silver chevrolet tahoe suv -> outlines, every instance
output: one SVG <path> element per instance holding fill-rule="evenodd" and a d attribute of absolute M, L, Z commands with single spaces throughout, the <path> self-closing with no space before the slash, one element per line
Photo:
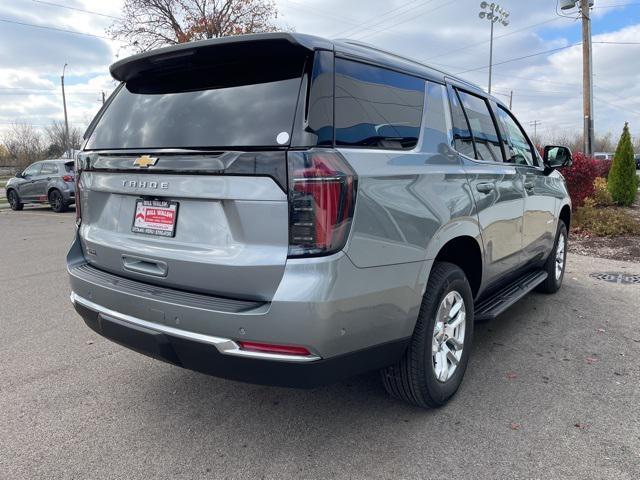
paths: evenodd
<path fill-rule="evenodd" d="M 514 116 L 502 103 L 472 84 L 411 60 L 351 41 L 330 41 L 309 35 L 274 33 L 207 40 L 147 52 L 116 62 L 109 71 L 120 84 L 87 129 L 78 164 L 77 235 L 68 255 L 73 305 L 90 328 L 121 345 L 176 365 L 224 378 L 269 385 L 312 387 L 378 368 L 389 394 L 422 407 L 443 405 L 460 386 L 471 352 L 474 321 L 494 318 L 532 289 L 552 293 L 561 288 L 571 212 L 565 181 L 556 168 L 571 164 L 571 152 L 564 147 L 548 146 L 541 157 Z"/>

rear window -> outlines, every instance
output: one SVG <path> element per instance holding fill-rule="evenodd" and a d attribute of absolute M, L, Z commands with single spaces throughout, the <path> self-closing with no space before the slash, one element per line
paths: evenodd
<path fill-rule="evenodd" d="M 196 69 L 185 66 L 165 72 L 143 75 L 122 85 L 96 125 L 88 140 L 86 149 L 182 148 L 283 146 L 289 142 L 305 59 L 288 60 L 284 58 L 261 57 L 230 60 L 216 65 L 200 66 Z"/>
<path fill-rule="evenodd" d="M 58 173 L 57 167 L 55 164 L 51 163 L 44 163 L 41 168 L 41 172 L 39 172 L 43 175 L 48 174 L 54 174 Z"/>
<path fill-rule="evenodd" d="M 476 155 L 476 159 L 498 162 L 503 162 L 503 157 L 501 147 L 495 124 L 492 117 L 486 100 L 471 94 L 462 91 L 458 91 L 459 97 L 463 105 L 475 141 Z"/>
<path fill-rule="evenodd" d="M 65 168 L 65 171 L 68 173 L 73 173 L 75 168 L 74 163 L 75 162 L 69 162 L 64 164 Z"/>
<path fill-rule="evenodd" d="M 414 148 L 419 138 L 425 91 L 425 80 L 382 68 L 342 59 L 336 59 L 335 66 L 335 133 L 336 145 L 376 148 L 409 149 Z"/>

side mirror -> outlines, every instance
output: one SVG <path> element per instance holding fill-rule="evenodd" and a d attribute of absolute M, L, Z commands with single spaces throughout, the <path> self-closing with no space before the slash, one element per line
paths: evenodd
<path fill-rule="evenodd" d="M 553 169 L 572 166 L 572 154 L 569 148 L 561 146 L 545 146 L 543 159 L 545 167 Z"/>
<path fill-rule="evenodd" d="M 22 172 L 17 172 L 15 175 L 16 178 L 23 178 L 24 176 Z"/>

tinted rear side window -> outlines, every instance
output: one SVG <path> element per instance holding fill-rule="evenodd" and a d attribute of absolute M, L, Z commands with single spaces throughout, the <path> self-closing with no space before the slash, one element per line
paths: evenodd
<path fill-rule="evenodd" d="M 468 120 L 474 140 L 478 159 L 497 162 L 503 161 L 502 152 L 499 139 L 495 125 L 486 100 L 466 92 L 458 91 L 459 96 L 467 116 Z"/>
<path fill-rule="evenodd" d="M 304 60 L 263 56 L 243 58 L 190 70 L 189 66 L 164 73 L 143 76 L 122 86 L 98 122 L 87 143 L 87 149 L 171 148 L 283 146 L 289 143 L 304 64 Z"/>
<path fill-rule="evenodd" d="M 453 147 L 459 152 L 471 158 L 475 158 L 475 153 L 473 139 L 466 117 L 459 100 L 458 96 L 454 91 L 450 97 L 452 114 L 453 130 Z"/>
<path fill-rule="evenodd" d="M 393 71 L 352 61 L 336 58 L 335 65 L 335 131 L 336 145 L 359 147 L 401 149 L 412 149 L 417 143 L 420 131 L 424 99 L 425 81 L 420 79 Z"/>
<path fill-rule="evenodd" d="M 47 174 L 57 174 L 58 170 L 56 165 L 52 163 L 43 163 L 42 166 L 40 174 L 44 175 Z"/>

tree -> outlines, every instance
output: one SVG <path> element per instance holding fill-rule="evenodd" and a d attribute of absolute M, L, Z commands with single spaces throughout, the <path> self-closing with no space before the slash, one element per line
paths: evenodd
<path fill-rule="evenodd" d="M 243 34 L 276 31 L 274 21 L 277 17 L 277 9 L 274 0 L 125 0 L 121 20 L 117 20 L 109 29 L 109 33 L 116 39 L 123 40 L 139 51 L 146 51 L 163 46 L 210 38 Z"/>
<path fill-rule="evenodd" d="M 611 132 L 607 132 L 604 136 L 596 138 L 595 142 L 595 146 L 594 150 L 597 152 L 610 152 L 613 148 L 612 136 Z"/>
<path fill-rule="evenodd" d="M 629 130 L 628 124 L 626 121 L 617 147 L 611 169 L 608 178 L 608 188 L 614 201 L 618 204 L 628 206 L 632 204 L 635 198 L 638 186 L 638 180 L 636 172 L 633 147 Z"/>
<path fill-rule="evenodd" d="M 41 133 L 30 124 L 19 122 L 14 122 L 2 136 L 2 143 L 7 151 L 11 163 L 19 167 L 23 168 L 36 161 L 43 159 L 45 155 Z"/>
<path fill-rule="evenodd" d="M 69 132 L 69 138 L 67 143 L 66 136 L 65 125 L 63 121 L 58 121 L 54 120 L 49 127 L 44 128 L 49 145 L 47 151 L 47 156 L 52 157 L 61 157 L 67 149 L 79 149 L 82 143 L 82 132 L 76 127 L 70 125 Z"/>

